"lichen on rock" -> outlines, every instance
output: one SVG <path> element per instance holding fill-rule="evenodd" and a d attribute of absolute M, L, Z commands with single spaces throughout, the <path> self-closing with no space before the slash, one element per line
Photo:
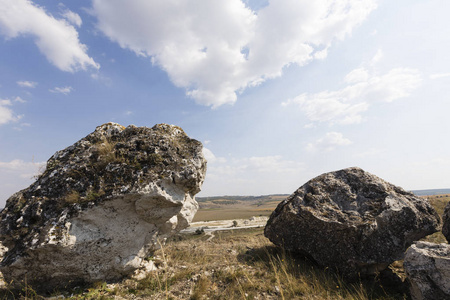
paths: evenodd
<path fill-rule="evenodd" d="M 198 208 L 194 195 L 199 192 L 205 177 L 206 161 L 203 156 L 201 143 L 188 137 L 180 127 L 160 123 L 152 128 L 131 126 L 125 127 L 111 122 L 97 127 L 95 131 L 66 149 L 57 152 L 48 160 L 46 169 L 32 185 L 10 197 L 1 213 L 0 238 L 8 250 L 0 266 L 6 280 L 19 283 L 26 277 L 28 283 L 40 287 L 43 282 L 46 289 L 61 288 L 83 282 L 92 282 L 100 280 L 115 280 L 132 273 L 157 246 L 157 240 L 188 226 Z"/>
<path fill-rule="evenodd" d="M 407 250 L 404 262 L 404 266 L 410 285 L 411 299 L 416 300 L 441 299 L 450 299 L 450 245 L 444 243 L 440 244 L 436 244 L 427 242 L 416 242 Z"/>
<path fill-rule="evenodd" d="M 415 241 L 438 230 L 440 226 L 440 218 L 426 199 L 422 199 L 359 168 L 350 168 L 323 174 L 309 181 L 278 205 L 266 225 L 265 234 L 272 242 L 289 250 L 306 254 L 322 266 L 338 270 L 343 275 L 350 278 L 366 275 L 374 274 L 386 268 L 390 263 L 403 258 L 405 250 Z"/>

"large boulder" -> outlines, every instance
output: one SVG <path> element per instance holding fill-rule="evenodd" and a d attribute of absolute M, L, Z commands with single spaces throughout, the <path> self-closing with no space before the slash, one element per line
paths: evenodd
<path fill-rule="evenodd" d="M 450 201 L 446 206 L 444 210 L 443 217 L 442 216 L 443 223 L 442 232 L 448 242 L 450 243 Z"/>
<path fill-rule="evenodd" d="M 450 299 L 450 244 L 435 244 L 427 242 L 416 242 L 406 252 L 404 263 L 404 268 L 409 280 L 411 296 L 413 300 L 425 300 L 434 299 L 439 300 Z"/>
<path fill-rule="evenodd" d="M 275 244 L 283 247 L 288 250 L 305 254 L 321 265 L 337 270 L 346 277 L 354 278 L 360 275 L 369 275 L 385 269 L 390 263 L 403 258 L 404 252 L 413 242 L 438 230 L 440 225 L 440 217 L 427 201 L 358 168 L 349 168 L 342 170 L 324 174 L 312 179 L 279 204 L 270 217 L 265 228 L 265 235 Z"/>
<path fill-rule="evenodd" d="M 46 169 L 32 185 L 10 197 L 1 213 L 0 238 L 8 250 L 0 265 L 0 270 L 4 275 L 6 282 L 12 282 L 16 287 L 25 282 L 39 290 L 61 289 L 79 284 L 100 281 L 118 280 L 135 272 L 158 247 L 160 240 L 188 226 L 199 206 L 193 196 L 199 192 L 205 177 L 206 165 L 201 143 L 188 137 L 181 128 L 172 125 L 160 124 L 151 128 L 131 126 L 125 127 L 112 122 L 97 127 L 95 131 L 66 149 L 57 152 L 48 160 Z"/>

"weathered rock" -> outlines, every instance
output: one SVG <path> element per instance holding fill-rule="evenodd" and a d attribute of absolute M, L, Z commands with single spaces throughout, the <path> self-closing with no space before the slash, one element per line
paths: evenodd
<path fill-rule="evenodd" d="M 97 127 L 95 131 L 68 148 L 57 152 L 48 160 L 45 172 L 29 187 L 11 196 L 1 214 L 0 235 L 3 244 L 9 249 L 1 263 L 0 268 L 7 281 L 18 285 L 25 280 L 34 287 L 41 290 L 59 289 L 82 283 L 104 280 L 116 280 L 133 273 L 158 246 L 158 240 L 187 227 L 199 207 L 193 196 L 199 192 L 206 172 L 206 161 L 203 156 L 201 143 L 188 137 L 180 127 L 160 123 L 152 128 L 130 126 L 126 128 L 113 122 Z"/>
<path fill-rule="evenodd" d="M 450 201 L 446 206 L 444 210 L 443 217 L 442 216 L 443 223 L 442 232 L 448 242 L 450 243 Z"/>
<path fill-rule="evenodd" d="M 450 244 L 435 244 L 427 242 L 416 242 L 407 250 L 404 262 L 404 268 L 409 280 L 411 296 L 413 300 L 430 300 L 428 299 L 439 300 L 450 299 Z"/>
<path fill-rule="evenodd" d="M 350 278 L 360 275 L 368 275 L 384 269 L 392 262 L 403 258 L 404 252 L 413 242 L 427 235 L 437 231 L 440 225 L 440 218 L 427 201 L 358 168 L 350 168 L 325 174 L 312 179 L 279 204 L 271 216 L 265 228 L 265 234 L 273 243 L 291 251 L 300 252 L 307 255 L 323 266 L 338 270 L 342 274 Z"/>

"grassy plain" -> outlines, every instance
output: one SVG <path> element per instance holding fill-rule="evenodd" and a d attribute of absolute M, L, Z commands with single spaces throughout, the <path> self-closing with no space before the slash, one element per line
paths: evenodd
<path fill-rule="evenodd" d="M 332 271 L 320 267 L 303 257 L 288 253 L 277 247 L 264 237 L 262 227 L 238 230 L 218 231 L 209 235 L 201 234 L 185 234 L 176 236 L 169 240 L 151 259 L 162 268 L 149 274 L 143 280 L 127 279 L 117 283 L 102 282 L 65 293 L 56 292 L 51 296 L 58 297 L 63 296 L 68 299 L 246 299 L 294 299 L 339 300 L 410 299 L 401 261 L 393 263 L 386 272 L 373 277 L 361 279 L 355 282 L 346 281 Z M 200 211 L 217 212 L 219 217 L 227 216 L 222 210 L 228 210 L 227 215 L 236 220 L 242 216 L 253 216 L 257 212 L 276 206 L 286 196 L 269 196 L 263 199 L 201 199 L 200 203 L 201 207 Z M 41 299 L 45 296 L 37 295 L 31 288 L 25 287 L 22 291 L 13 293 L 5 288 L 0 290 L 0 299 Z M 428 196 L 431 203 L 441 215 L 445 206 L 450 200 L 450 195 Z M 429 241 L 438 242 L 444 237 L 438 233 L 425 238 Z M 197 219 L 212 218 L 213 214 L 205 214 Z"/>
<path fill-rule="evenodd" d="M 444 210 L 445 206 L 450 202 L 450 194 L 443 194 L 445 195 L 441 195 L 423 196 L 428 199 L 439 215 L 440 216 L 442 217 Z M 439 231 L 425 238 L 426 241 L 436 243 L 445 243 L 447 242 L 444 236 L 441 231 Z"/>
<path fill-rule="evenodd" d="M 253 216 L 269 216 L 279 203 L 287 197 L 287 195 L 269 195 L 271 196 L 251 197 L 224 197 L 200 198 L 199 201 L 200 208 L 194 218 L 193 222 L 206 221 L 240 219 L 247 219 Z"/>
<path fill-rule="evenodd" d="M 450 202 L 450 194 L 445 194 L 443 195 L 438 195 L 428 196 L 426 197 L 430 202 L 436 210 L 440 216 L 442 216 L 446 205 Z"/>

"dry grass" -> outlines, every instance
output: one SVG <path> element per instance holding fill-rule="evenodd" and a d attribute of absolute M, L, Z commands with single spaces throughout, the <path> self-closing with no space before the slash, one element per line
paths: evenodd
<path fill-rule="evenodd" d="M 440 195 L 428 196 L 426 197 L 430 202 L 432 205 L 436 210 L 440 216 L 442 216 L 446 205 L 450 202 L 450 194 L 446 194 L 444 195 Z"/>
<path fill-rule="evenodd" d="M 346 299 L 350 300 L 383 299 L 407 299 L 405 284 L 398 280 L 395 286 L 389 286 L 382 276 L 354 282 L 347 282 L 332 272 L 318 267 L 305 258 L 292 255 L 273 245 L 263 236 L 262 229 L 248 229 L 215 232 L 215 237 L 209 241 L 205 235 L 185 235 L 176 237 L 157 251 L 156 255 L 165 267 L 151 273 L 144 279 L 140 281 L 129 279 L 113 284 L 99 283 L 83 289 L 67 293 L 65 297 L 71 299 L 318 299 Z"/>
<path fill-rule="evenodd" d="M 76 191 L 72 191 L 66 196 L 65 200 L 66 202 L 71 204 L 74 203 L 78 203 L 80 200 L 80 194 Z"/>
<path fill-rule="evenodd" d="M 95 164 L 98 168 L 103 168 L 110 163 L 121 163 L 125 162 L 125 159 L 121 156 L 116 154 L 115 147 L 116 143 L 105 139 L 104 140 L 96 145 L 96 152 L 98 156 L 98 160 Z"/>
<path fill-rule="evenodd" d="M 320 268 L 305 258 L 294 255 L 274 246 L 264 237 L 262 228 L 256 229 L 234 230 L 214 232 L 214 239 L 207 241 L 210 236 L 200 235 L 179 235 L 168 241 L 155 255 L 165 267 L 149 274 L 142 281 L 128 279 L 118 283 L 100 283 L 79 290 L 66 293 L 65 297 L 71 299 L 274 299 L 301 299 L 330 300 L 407 299 L 409 297 L 401 260 L 392 264 L 389 271 L 376 277 L 363 279 L 356 282 L 348 282 L 329 270 Z M 28 288 L 18 294 L 13 294 L 7 290 L 0 291 L 0 299 L 22 298 L 33 299 L 41 298 Z M 440 214 L 450 197 L 428 197 Z M 440 241 L 442 234 L 438 233 L 425 238 L 430 241 Z M 230 219 L 237 218 L 235 214 Z"/>
<path fill-rule="evenodd" d="M 440 195 L 426 196 L 430 203 L 441 217 L 441 219 L 446 205 L 449 203 L 450 199 L 450 194 L 445 194 L 447 195 Z M 441 231 L 440 231 L 428 236 L 422 240 L 429 242 L 436 243 L 445 243 L 447 242 L 444 236 Z"/>

